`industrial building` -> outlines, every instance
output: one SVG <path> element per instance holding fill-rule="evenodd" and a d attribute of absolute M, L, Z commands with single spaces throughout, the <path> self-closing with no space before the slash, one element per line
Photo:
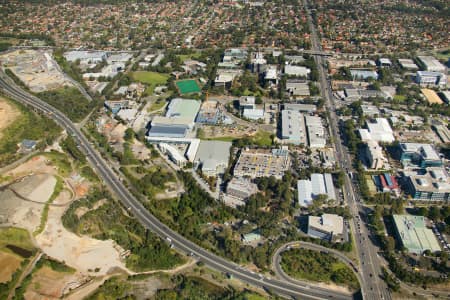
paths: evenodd
<path fill-rule="evenodd" d="M 316 197 L 320 195 L 327 195 L 328 200 L 336 200 L 336 196 L 334 187 L 332 177 L 330 173 L 320 174 L 314 172 L 311 176 L 311 180 L 298 180 L 297 184 L 298 194 L 298 199 L 300 206 L 304 207 L 309 206 Z"/>
<path fill-rule="evenodd" d="M 64 56 L 67 61 L 72 62 L 72 63 L 77 61 L 78 59 L 80 62 L 80 64 L 96 64 L 106 60 L 107 56 L 106 52 L 102 51 L 70 51 L 65 53 L 64 52 Z"/>
<path fill-rule="evenodd" d="M 378 74 L 376 71 L 359 69 L 350 69 L 350 71 L 351 75 L 354 80 L 364 80 L 373 79 L 378 80 Z"/>
<path fill-rule="evenodd" d="M 371 140 L 379 142 L 391 143 L 395 141 L 394 134 L 393 136 L 393 131 L 387 119 L 383 118 L 377 118 L 373 121 L 366 121 L 367 129 L 359 129 L 359 133 L 362 141 L 366 142 Z"/>
<path fill-rule="evenodd" d="M 202 103 L 200 110 L 196 118 L 196 122 L 201 123 L 214 125 L 218 123 L 219 123 L 220 118 L 221 116 L 219 106 L 217 101 L 216 101 L 209 100 Z"/>
<path fill-rule="evenodd" d="M 407 176 L 407 192 L 411 195 L 414 200 L 429 201 L 448 201 L 450 194 L 450 179 L 445 169 L 443 168 L 436 168 L 434 167 L 425 169 L 425 172 L 420 172 Z"/>
<path fill-rule="evenodd" d="M 264 109 L 262 108 L 256 108 L 252 109 L 244 109 L 243 112 L 243 117 L 244 117 L 251 120 L 257 120 L 264 119 L 264 114 L 265 116 Z"/>
<path fill-rule="evenodd" d="M 252 178 L 261 177 L 268 177 L 273 176 L 278 179 L 282 178 L 285 171 L 290 167 L 290 160 L 289 153 L 286 147 L 282 147 L 281 149 L 274 149 L 270 150 L 262 149 L 243 149 L 235 166 L 233 172 L 234 176 L 242 177 L 247 176 Z"/>
<path fill-rule="evenodd" d="M 443 162 L 438 153 L 431 144 L 413 143 L 400 143 L 399 146 L 400 160 L 404 168 L 411 167 L 419 167 L 423 168 L 432 167 L 439 167 L 443 166 Z"/>
<path fill-rule="evenodd" d="M 193 124 L 195 119 L 200 108 L 200 102 L 196 100 L 190 99 L 186 99 L 176 98 L 171 100 L 168 106 L 165 116 L 171 118 L 183 118 L 190 119 Z"/>
<path fill-rule="evenodd" d="M 329 241 L 335 241 L 342 238 L 344 231 L 344 222 L 343 217 L 333 214 L 324 214 L 321 216 L 308 216 L 308 221 L 307 234 L 312 237 L 321 239 Z"/>
<path fill-rule="evenodd" d="M 246 50 L 242 49 L 235 48 L 225 49 L 224 55 L 222 61 L 225 62 L 232 62 L 239 63 L 243 61 L 247 58 L 248 53 Z"/>
<path fill-rule="evenodd" d="M 445 87 L 447 84 L 447 77 L 444 73 L 427 71 L 417 71 L 416 76 L 416 83 L 423 86 L 438 86 Z"/>
<path fill-rule="evenodd" d="M 417 57 L 424 66 L 424 67 L 426 71 L 437 72 L 446 73 L 447 69 L 444 65 L 440 63 L 437 59 L 431 56 L 419 56 Z"/>
<path fill-rule="evenodd" d="M 303 104 L 287 103 L 289 104 L 284 104 L 284 110 L 292 110 L 302 112 L 310 113 L 314 113 L 317 109 L 316 105 L 312 104 Z"/>
<path fill-rule="evenodd" d="M 295 97 L 305 97 L 310 96 L 310 94 L 309 85 L 307 81 L 293 80 L 287 80 L 286 85 L 286 91 L 290 96 Z"/>
<path fill-rule="evenodd" d="M 300 77 L 307 77 L 311 72 L 311 70 L 310 69 L 303 66 L 289 65 L 285 65 L 284 69 L 284 73 L 289 76 Z"/>
<path fill-rule="evenodd" d="M 244 200 L 248 198 L 252 195 L 257 193 L 258 191 L 257 185 L 253 183 L 248 179 L 247 179 L 240 177 L 238 178 L 234 177 L 227 183 L 226 193 L 231 196 L 239 199 Z"/>
<path fill-rule="evenodd" d="M 147 134 L 150 137 L 169 137 L 182 138 L 186 137 L 187 133 L 193 128 L 194 124 L 190 118 L 174 118 L 158 116 L 154 116 L 152 120 L 150 129 Z"/>
<path fill-rule="evenodd" d="M 228 166 L 230 155 L 231 142 L 215 141 L 210 141 L 205 140 L 201 141 L 196 154 L 195 159 L 195 166 L 200 168 L 203 174 L 207 176 L 216 176 L 224 172 Z"/>
<path fill-rule="evenodd" d="M 322 122 L 320 117 L 316 116 L 305 116 L 305 124 L 306 126 L 309 145 L 310 148 L 323 148 L 326 146 L 325 129 L 323 126 Z"/>
<path fill-rule="evenodd" d="M 298 145 L 303 144 L 301 145 L 306 145 L 307 141 L 306 131 L 304 118 L 303 114 L 297 111 L 293 110 L 283 110 L 281 114 L 282 124 L 281 133 L 281 137 L 284 142 L 290 143 Z"/>
<path fill-rule="evenodd" d="M 417 65 L 416 65 L 412 59 L 398 59 L 398 62 L 403 69 L 410 70 L 417 70 L 419 69 Z"/>
<path fill-rule="evenodd" d="M 256 104 L 255 105 L 256 99 L 254 96 L 242 96 L 244 97 L 240 97 L 239 102 L 239 108 L 243 110 L 244 109 L 254 109 Z"/>
<path fill-rule="evenodd" d="M 398 238 L 403 246 L 408 250 L 408 252 L 420 255 L 426 250 L 433 252 L 442 251 L 437 240 L 431 229 L 426 228 L 425 222 L 425 218 L 423 216 L 401 215 L 393 215 L 395 226 L 396 233 Z"/>
<path fill-rule="evenodd" d="M 164 137 L 155 137 L 147 136 L 146 138 L 147 142 L 154 144 L 167 143 L 165 144 L 174 145 L 187 145 L 187 148 L 184 154 L 188 161 L 193 163 L 200 144 L 200 140 L 195 138 L 186 138 Z"/>

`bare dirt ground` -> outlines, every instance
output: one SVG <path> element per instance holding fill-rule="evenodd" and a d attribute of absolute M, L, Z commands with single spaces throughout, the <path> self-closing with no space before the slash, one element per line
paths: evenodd
<path fill-rule="evenodd" d="M 52 299 L 60 299 L 63 295 L 66 290 L 71 286 L 75 286 L 84 282 L 88 279 L 80 273 L 70 274 L 72 273 L 64 273 L 55 271 L 48 267 L 44 266 L 35 273 L 31 282 L 25 294 L 25 299 L 29 300 Z"/>
<path fill-rule="evenodd" d="M 240 125 L 239 125 L 235 127 L 224 127 L 204 125 L 202 129 L 204 133 L 204 138 L 225 138 L 223 137 L 230 138 L 239 138 L 241 137 L 254 135 L 256 132 L 256 130 L 246 126 Z"/>
<path fill-rule="evenodd" d="M 23 164 L 5 174 L 13 177 L 17 177 L 27 175 L 35 172 L 51 174 L 57 174 L 57 171 L 53 165 L 49 164 L 47 158 L 44 156 L 36 156 L 34 157 Z"/>
<path fill-rule="evenodd" d="M 2 130 L 9 126 L 15 120 L 20 116 L 20 111 L 12 105 L 7 102 L 4 98 L 0 97 L 0 139 L 2 136 Z"/>
<path fill-rule="evenodd" d="M 0 283 L 8 282 L 11 278 L 12 274 L 19 268 L 20 264 L 23 259 L 20 258 L 16 255 L 9 253 L 4 252 L 0 252 Z"/>
<path fill-rule="evenodd" d="M 121 261 L 120 254 L 124 251 L 112 240 L 103 241 L 84 236 L 79 236 L 65 229 L 62 223 L 61 218 L 65 211 L 66 207 L 51 206 L 49 210 L 48 219 L 46 226 L 42 234 L 38 235 L 36 238 L 37 243 L 41 248 L 44 253 L 58 260 L 63 261 L 68 265 L 86 274 L 97 276 L 106 275 L 111 269 L 118 268 L 126 270 L 125 264 Z M 62 203 L 68 203 L 66 197 L 58 197 L 54 202 L 55 204 Z M 96 268 L 98 272 L 95 272 Z"/>
<path fill-rule="evenodd" d="M 33 231 L 39 226 L 44 205 L 49 199 L 53 193 L 56 183 L 56 179 L 54 176 L 47 174 L 36 174 L 34 175 L 25 177 L 21 180 L 0 191 L 0 223 L 5 224 L 9 224 L 32 231 Z"/>

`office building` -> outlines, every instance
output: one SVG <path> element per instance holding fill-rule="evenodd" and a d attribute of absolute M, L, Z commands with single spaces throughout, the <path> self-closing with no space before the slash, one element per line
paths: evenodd
<path fill-rule="evenodd" d="M 450 194 L 450 180 L 446 171 L 444 168 L 436 168 L 434 167 L 425 169 L 425 173 L 421 172 L 414 174 L 410 174 L 407 178 L 407 191 L 411 196 L 414 200 L 429 201 L 448 201 Z"/>
<path fill-rule="evenodd" d="M 417 83 L 423 86 L 432 86 L 445 87 L 447 84 L 447 77 L 444 73 L 427 71 L 417 71 L 416 76 L 416 83 Z"/>
<path fill-rule="evenodd" d="M 321 239 L 329 241 L 335 241 L 342 238 L 344 230 L 344 222 L 343 217 L 333 214 L 324 214 L 321 216 L 308 216 L 308 223 L 307 234 L 312 237 Z"/>
<path fill-rule="evenodd" d="M 419 56 L 417 57 L 424 66 L 426 71 L 437 72 L 446 73 L 447 69 L 444 65 L 440 63 L 437 59 L 431 56 Z"/>
<path fill-rule="evenodd" d="M 228 166 L 230 154 L 231 142 L 217 141 L 212 141 L 202 140 L 199 145 L 198 150 L 195 157 L 195 165 L 201 169 L 203 174 L 207 176 L 216 176 L 224 172 Z"/>
<path fill-rule="evenodd" d="M 362 141 L 366 142 L 370 140 L 374 141 L 379 142 L 391 143 L 395 141 L 394 134 L 393 136 L 393 131 L 387 119 L 383 118 L 377 118 L 373 121 L 366 121 L 367 129 L 359 129 L 359 133 L 361 137 Z"/>
<path fill-rule="evenodd" d="M 229 195 L 242 200 L 249 198 L 252 195 L 257 193 L 258 191 L 257 185 L 253 183 L 248 179 L 247 179 L 240 177 L 238 178 L 234 177 L 227 183 L 226 193 Z"/>
<path fill-rule="evenodd" d="M 432 167 L 439 167 L 443 166 L 443 162 L 438 153 L 431 144 L 413 143 L 399 143 L 400 160 L 404 168 L 411 167 L 419 167 L 423 168 Z"/>

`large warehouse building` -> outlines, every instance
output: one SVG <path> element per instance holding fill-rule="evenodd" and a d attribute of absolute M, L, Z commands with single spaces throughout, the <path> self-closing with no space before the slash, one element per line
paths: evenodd
<path fill-rule="evenodd" d="M 425 219 L 423 216 L 401 215 L 393 215 L 394 222 L 397 235 L 400 240 L 402 244 L 410 253 L 414 253 L 420 255 L 426 250 L 430 250 L 432 252 L 436 252 L 441 250 L 438 242 L 431 229 L 426 228 L 425 223 Z"/>

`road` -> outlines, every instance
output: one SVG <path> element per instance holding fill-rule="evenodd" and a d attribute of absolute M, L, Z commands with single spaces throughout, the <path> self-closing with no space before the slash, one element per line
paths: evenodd
<path fill-rule="evenodd" d="M 364 299 L 392 299 L 386 284 L 381 279 L 381 266 L 377 256 L 377 249 L 371 242 L 369 238 L 369 231 L 365 223 L 361 220 L 360 216 L 365 216 L 365 212 L 359 200 L 360 198 L 355 189 L 349 176 L 348 172 L 346 172 L 344 188 L 346 201 L 354 218 L 352 220 L 352 233 L 355 238 L 357 252 L 359 257 L 362 280 L 362 294 Z M 321 91 L 321 95 L 325 98 L 326 107 L 329 114 L 329 122 L 334 140 L 334 144 L 337 160 L 342 168 L 348 171 L 352 170 L 351 158 L 347 150 L 343 146 L 341 138 L 340 138 L 335 105 L 331 90 L 331 85 L 327 77 L 326 61 L 323 56 L 313 56 L 318 67 Z M 307 0 L 302 0 L 307 13 L 307 17 L 310 28 L 312 49 L 315 51 L 321 51 L 321 47 L 316 28 L 313 22 L 310 9 L 307 4 Z"/>
<path fill-rule="evenodd" d="M 353 270 L 361 286 L 362 280 L 361 275 L 356 268 L 354 262 L 349 258 L 340 252 L 339 251 L 315 244 L 307 242 L 300 241 L 296 241 L 287 243 L 278 248 L 275 252 L 272 259 L 272 269 L 276 272 L 277 276 L 289 282 L 316 288 L 317 286 L 313 284 L 293 279 L 285 273 L 281 266 L 281 253 L 288 250 L 292 248 L 302 248 L 311 250 L 318 251 L 326 252 L 338 258 L 349 267 Z"/>
<path fill-rule="evenodd" d="M 291 283 L 270 278 L 253 272 L 208 251 L 190 241 L 168 227 L 147 211 L 144 207 L 127 189 L 110 167 L 110 166 L 94 148 L 78 128 L 62 113 L 50 105 L 22 90 L 14 84 L 15 83 L 2 72 L 0 72 L 0 88 L 6 95 L 47 115 L 55 121 L 71 135 L 84 153 L 88 160 L 104 183 L 110 188 L 125 207 L 147 228 L 157 235 L 171 243 L 177 250 L 192 255 L 210 267 L 223 273 L 228 273 L 236 278 L 254 286 L 266 289 L 286 297 L 306 299 L 322 299 L 326 298 L 343 299 L 352 299 L 346 294 L 340 293 L 323 288 L 318 288 L 311 290 Z"/>

